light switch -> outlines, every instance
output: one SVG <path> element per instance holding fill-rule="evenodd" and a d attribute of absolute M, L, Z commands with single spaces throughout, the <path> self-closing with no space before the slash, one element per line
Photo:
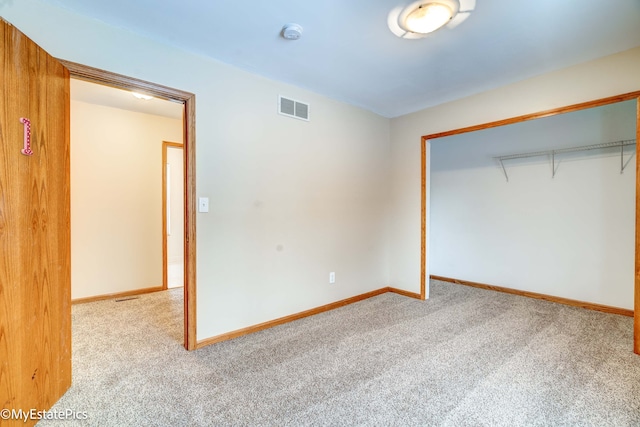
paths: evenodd
<path fill-rule="evenodd" d="M 200 213 L 204 213 L 209 212 L 209 199 L 206 197 L 200 197 L 199 200 L 199 207 L 198 209 Z"/>

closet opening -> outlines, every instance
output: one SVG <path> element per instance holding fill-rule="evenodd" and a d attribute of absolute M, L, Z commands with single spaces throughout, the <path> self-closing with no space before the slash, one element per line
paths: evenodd
<path fill-rule="evenodd" d="M 638 233 L 640 226 L 640 213 L 636 206 L 638 200 L 637 143 L 639 128 L 638 92 L 495 122 L 422 137 L 422 244 L 422 293 L 428 295 L 428 279 L 440 279 L 614 313 L 634 316 L 634 351 L 640 354 L 640 291 Z"/>

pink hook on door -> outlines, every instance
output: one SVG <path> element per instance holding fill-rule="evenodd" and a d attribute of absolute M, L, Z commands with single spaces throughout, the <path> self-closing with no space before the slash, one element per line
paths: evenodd
<path fill-rule="evenodd" d="M 21 151 L 22 154 L 29 156 L 33 154 L 33 152 L 31 149 L 31 123 L 29 119 L 25 118 L 20 118 L 20 122 L 24 124 L 24 137 L 23 148 Z"/>

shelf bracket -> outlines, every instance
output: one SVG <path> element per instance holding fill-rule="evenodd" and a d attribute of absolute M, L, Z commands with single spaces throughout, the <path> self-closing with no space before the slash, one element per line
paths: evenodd
<path fill-rule="evenodd" d="M 509 182 L 509 180 L 507 172 L 502 159 L 499 159 L 500 164 L 502 168 L 504 174 L 507 182 Z"/>
<path fill-rule="evenodd" d="M 625 163 L 624 160 L 624 149 L 625 145 L 621 144 L 621 167 L 620 174 L 623 174 L 624 169 L 626 168 L 631 161 L 635 153 L 636 152 L 632 152 L 629 158 Z"/>

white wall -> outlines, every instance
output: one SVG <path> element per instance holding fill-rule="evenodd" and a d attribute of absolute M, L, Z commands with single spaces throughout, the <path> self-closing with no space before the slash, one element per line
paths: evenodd
<path fill-rule="evenodd" d="M 394 119 L 391 123 L 392 152 L 391 157 L 391 192 L 392 202 L 390 222 L 390 284 L 416 293 L 420 289 L 420 137 L 425 135 L 489 122 L 634 91 L 640 90 L 640 47 L 631 50 L 551 73 Z"/>
<path fill-rule="evenodd" d="M 627 102 L 491 129 L 432 140 L 431 145 L 431 168 L 430 267 L 433 274 L 631 309 L 633 305 L 635 228 L 635 157 L 631 157 L 635 147 L 625 149 L 624 161 L 630 161 L 629 167 L 620 175 L 620 149 L 612 149 L 556 155 L 556 176 L 552 179 L 551 158 L 545 157 L 504 161 L 509 178 L 509 183 L 493 156 L 579 146 L 635 139 L 636 101 Z"/>
<path fill-rule="evenodd" d="M 76 299 L 146 288 L 162 286 L 162 140 L 182 142 L 183 121 L 76 101 L 71 101 L 71 254 L 72 298 Z"/>
<path fill-rule="evenodd" d="M 388 202 L 389 163 L 389 120 L 368 112 L 295 87 L 268 80 L 206 58 L 165 46 L 36 0 L 22 0 L 1 7 L 0 13 L 54 56 L 195 93 L 197 114 L 196 185 L 198 195 L 210 197 L 210 213 L 197 215 L 197 336 L 200 340 L 380 288 L 389 284 L 385 208 Z M 311 104 L 311 122 L 305 122 L 278 115 L 276 107 L 278 93 Z M 336 284 L 328 286 L 329 271 L 336 271 Z"/>

